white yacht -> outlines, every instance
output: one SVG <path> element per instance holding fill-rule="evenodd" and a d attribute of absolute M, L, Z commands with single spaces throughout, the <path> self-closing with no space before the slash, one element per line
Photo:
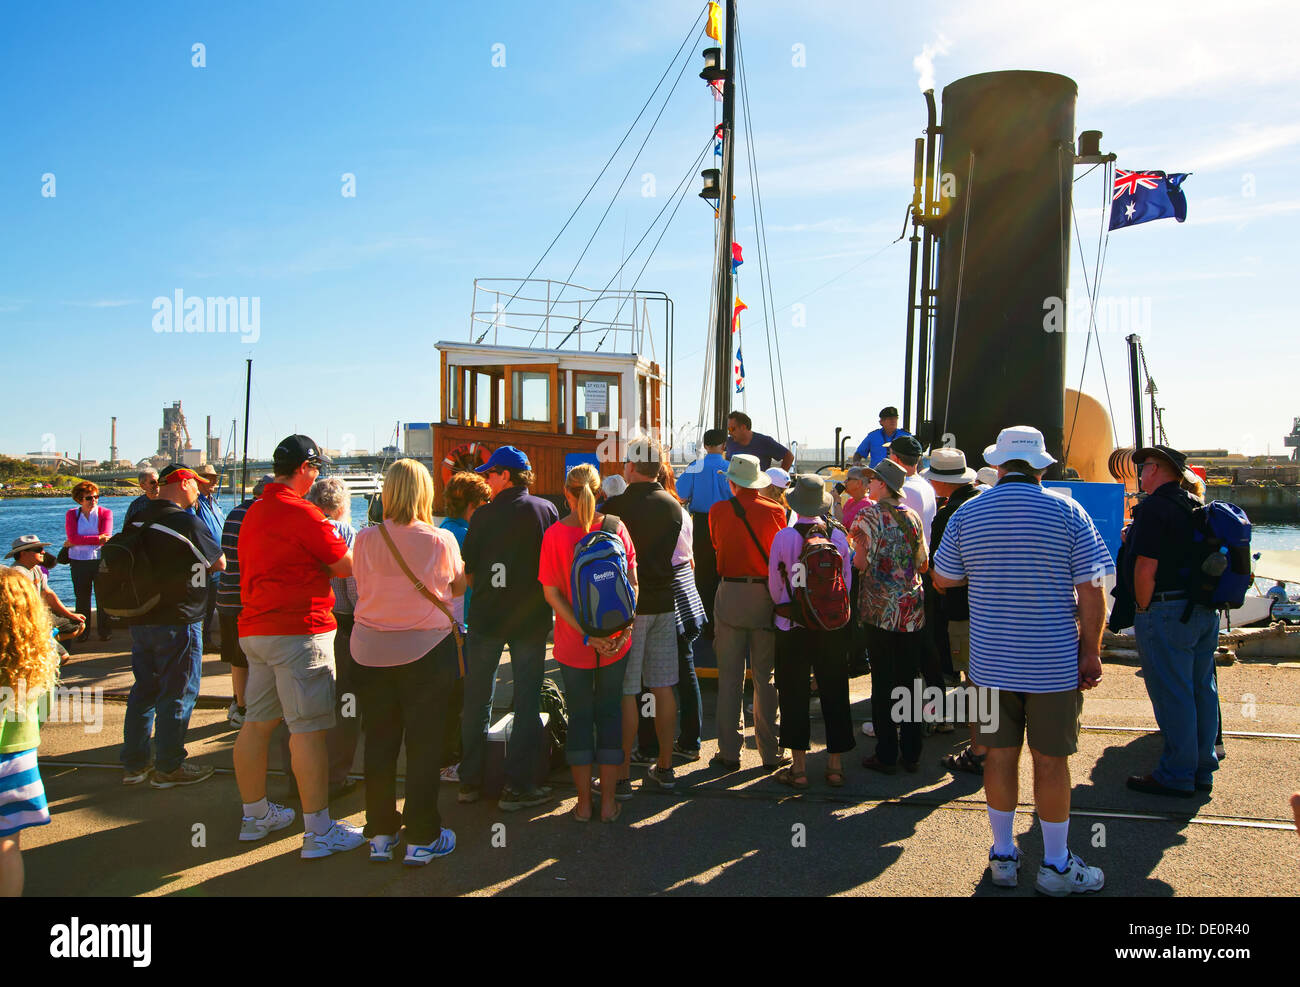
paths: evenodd
<path fill-rule="evenodd" d="M 352 497 L 363 496 L 382 493 L 383 477 L 381 473 L 355 470 L 333 474 L 334 478 L 342 480 Z"/>

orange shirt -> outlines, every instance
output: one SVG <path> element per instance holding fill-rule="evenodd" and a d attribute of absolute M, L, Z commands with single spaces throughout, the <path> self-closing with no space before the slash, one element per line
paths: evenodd
<path fill-rule="evenodd" d="M 768 562 L 759 551 L 741 518 L 737 516 L 730 499 L 716 502 L 711 508 L 708 515 L 710 535 L 717 559 L 717 571 L 720 577 L 760 577 L 766 582 L 768 571 Z M 786 526 L 785 510 L 779 505 L 759 496 L 756 490 L 741 489 L 737 495 L 755 535 L 765 552 L 769 553 L 776 534 Z"/>

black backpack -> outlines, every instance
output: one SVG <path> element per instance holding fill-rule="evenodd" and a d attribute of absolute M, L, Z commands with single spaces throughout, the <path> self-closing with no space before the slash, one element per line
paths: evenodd
<path fill-rule="evenodd" d="M 553 769 L 563 766 L 566 762 L 566 747 L 568 721 L 566 700 L 563 694 L 551 679 L 544 678 L 541 691 L 540 704 L 540 711 L 549 714 L 547 731 L 551 744 L 551 765 Z"/>
<path fill-rule="evenodd" d="M 173 512 L 168 510 L 161 517 L 148 521 L 133 521 L 102 546 L 100 564 L 93 581 L 95 597 L 99 606 L 112 617 L 133 618 L 147 614 L 163 601 L 164 585 L 149 552 L 145 533 L 154 523 Z"/>

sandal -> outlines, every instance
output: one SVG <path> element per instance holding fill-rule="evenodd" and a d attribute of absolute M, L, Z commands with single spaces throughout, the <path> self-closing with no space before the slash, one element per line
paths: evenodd
<path fill-rule="evenodd" d="M 806 773 L 795 773 L 792 767 L 784 767 L 773 775 L 774 780 L 780 783 L 796 789 L 807 789 L 809 784 Z"/>
<path fill-rule="evenodd" d="M 607 817 L 603 815 L 601 817 L 601 823 L 613 823 L 618 820 L 623 810 L 623 804 L 616 801 L 614 810 L 611 816 Z"/>
<path fill-rule="evenodd" d="M 827 784 L 832 787 L 838 788 L 845 786 L 845 776 L 842 769 L 832 769 L 828 768 L 825 772 L 824 777 Z"/>
<path fill-rule="evenodd" d="M 956 754 L 948 754 L 941 758 L 941 763 L 951 771 L 960 771 L 982 776 L 984 772 L 984 762 L 987 756 L 975 754 L 969 745 Z"/>
<path fill-rule="evenodd" d="M 575 807 L 569 811 L 568 815 L 574 820 L 581 823 L 589 823 L 592 818 L 591 814 L 584 816 L 579 814 L 575 804 Z"/>

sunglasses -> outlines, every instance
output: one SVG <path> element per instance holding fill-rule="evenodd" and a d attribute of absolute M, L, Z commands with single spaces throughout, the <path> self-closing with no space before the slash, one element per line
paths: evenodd
<path fill-rule="evenodd" d="M 99 499 L 99 495 L 95 494 L 86 494 L 81 497 L 82 502 Z"/>

